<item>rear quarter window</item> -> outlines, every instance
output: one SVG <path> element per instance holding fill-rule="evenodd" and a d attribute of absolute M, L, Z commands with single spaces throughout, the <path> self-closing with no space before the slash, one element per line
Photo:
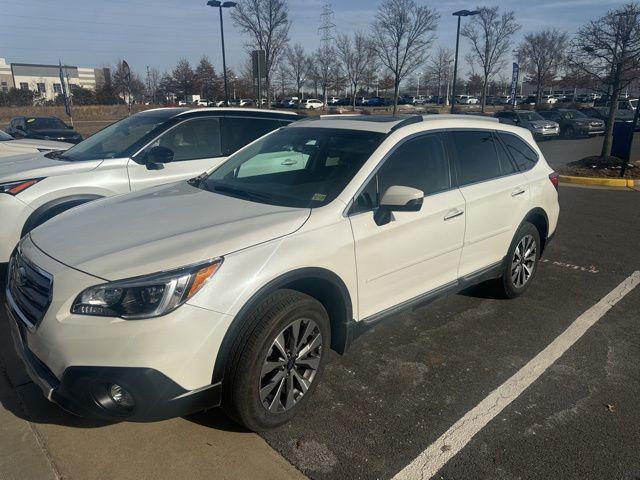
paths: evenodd
<path fill-rule="evenodd" d="M 515 135 L 502 132 L 498 133 L 508 152 L 520 171 L 526 171 L 532 169 L 536 164 L 538 160 L 538 155 L 526 142 Z"/>

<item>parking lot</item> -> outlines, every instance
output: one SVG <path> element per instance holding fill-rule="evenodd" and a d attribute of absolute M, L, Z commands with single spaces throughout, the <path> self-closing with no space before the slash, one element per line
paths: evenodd
<path fill-rule="evenodd" d="M 306 410 L 283 428 L 261 436 L 240 430 L 217 410 L 154 424 L 100 424 L 72 417 L 46 401 L 24 373 L 9 344 L 5 315 L 0 316 L 0 452 L 0 479 L 183 478 L 373 478 L 427 478 L 460 479 L 467 478 L 506 479 L 562 478 L 567 479 L 639 479 L 640 413 L 636 403 L 640 392 L 640 327 L 637 320 L 640 307 L 640 288 L 632 289 L 582 334 L 563 346 L 558 359 L 539 371 L 530 386 L 517 395 L 499 390 L 499 402 L 508 397 L 503 410 L 487 414 L 479 425 L 475 408 L 515 374 L 527 370 L 529 362 L 557 339 L 567 328 L 622 283 L 628 282 L 640 264 L 640 191 L 560 187 L 561 216 L 558 233 L 546 252 L 537 278 L 527 294 L 515 300 L 496 299 L 489 287 L 480 286 L 422 308 L 395 315 L 359 339 L 345 356 L 333 355 L 323 380 Z M 556 166 L 579 147 L 589 149 L 591 140 L 545 142 L 543 148 L 561 149 L 547 158 Z M 438 451 L 450 458 L 439 469 L 439 463 L 421 455 L 435 442 Z M 452 428 L 463 418 L 478 428 L 476 436 L 458 434 L 470 425 Z"/>

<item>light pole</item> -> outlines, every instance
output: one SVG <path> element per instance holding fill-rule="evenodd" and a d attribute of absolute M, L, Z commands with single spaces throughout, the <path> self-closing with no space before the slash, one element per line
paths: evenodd
<path fill-rule="evenodd" d="M 455 53 L 454 68 L 453 77 L 452 94 L 451 113 L 454 113 L 455 103 L 457 76 L 458 55 L 459 49 L 459 41 L 460 33 L 461 17 L 466 16 L 478 15 L 480 11 L 459 10 L 451 14 L 458 17 L 457 24 L 456 44 Z"/>
<path fill-rule="evenodd" d="M 225 105 L 228 107 L 229 103 L 228 82 L 227 77 L 226 62 L 225 53 L 224 34 L 223 23 L 222 8 L 228 8 L 236 6 L 236 2 L 227 1 L 223 2 L 216 0 L 209 0 L 207 3 L 208 6 L 217 7 L 219 8 L 219 13 L 221 33 L 222 56 L 223 64 L 223 72 L 225 95 Z"/>

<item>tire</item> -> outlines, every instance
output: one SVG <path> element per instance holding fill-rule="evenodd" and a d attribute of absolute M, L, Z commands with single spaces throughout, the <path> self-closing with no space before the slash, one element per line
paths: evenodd
<path fill-rule="evenodd" d="M 538 261 L 540 257 L 540 250 L 541 244 L 539 232 L 535 226 L 528 222 L 523 222 L 517 231 L 513 239 L 507 254 L 507 258 L 503 272 L 499 282 L 501 292 L 505 298 L 514 298 L 523 294 L 529 287 L 537 271 Z M 526 255 L 532 244 L 534 251 Z M 524 259 L 518 260 L 522 257 L 523 249 L 525 255 Z"/>
<path fill-rule="evenodd" d="M 250 430 L 259 432 L 275 428 L 287 422 L 302 410 L 318 384 L 328 357 L 331 336 L 329 317 L 323 305 L 312 297 L 296 291 L 283 289 L 273 293 L 252 310 L 243 320 L 244 324 L 231 350 L 223 382 L 223 407 L 228 416 Z M 297 347 L 294 347 L 295 324 L 299 324 Z"/>

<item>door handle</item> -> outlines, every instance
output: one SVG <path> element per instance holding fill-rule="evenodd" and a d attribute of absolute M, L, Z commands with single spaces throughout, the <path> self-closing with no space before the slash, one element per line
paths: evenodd
<path fill-rule="evenodd" d="M 464 211 L 456 208 L 450 211 L 444 216 L 444 220 L 446 221 L 460 216 L 464 214 Z"/>
<path fill-rule="evenodd" d="M 287 159 L 283 161 L 282 160 L 281 165 L 286 166 L 294 165 L 297 164 L 297 160 L 289 159 Z"/>
<path fill-rule="evenodd" d="M 527 191 L 523 188 L 519 188 L 511 192 L 511 196 L 514 197 L 518 196 L 525 193 Z"/>

